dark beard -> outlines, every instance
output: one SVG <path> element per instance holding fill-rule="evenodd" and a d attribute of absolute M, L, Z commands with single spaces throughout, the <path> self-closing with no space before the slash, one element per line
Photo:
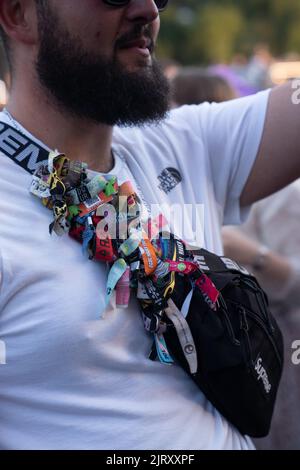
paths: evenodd
<path fill-rule="evenodd" d="M 164 76 L 157 62 L 153 59 L 151 66 L 141 66 L 140 71 L 134 72 L 127 72 L 114 56 L 111 60 L 86 53 L 83 48 L 79 37 L 72 37 L 69 33 L 60 23 L 54 12 L 50 8 L 47 1 L 38 1 L 37 5 L 40 45 L 36 68 L 40 82 L 62 111 L 75 116 L 111 126 L 115 125 L 124 126 L 141 125 L 145 123 L 158 122 L 164 118 L 168 110 L 170 89 L 168 81 Z M 142 27 L 136 26 L 132 34 L 132 38 L 141 36 L 141 33 L 151 35 Z"/>

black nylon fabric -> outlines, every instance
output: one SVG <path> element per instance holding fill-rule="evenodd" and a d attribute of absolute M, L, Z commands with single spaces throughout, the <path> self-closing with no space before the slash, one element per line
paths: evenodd
<path fill-rule="evenodd" d="M 0 151 L 6 156 L 12 160 L 26 171 L 33 175 L 40 164 L 47 164 L 48 160 L 49 152 L 46 148 L 38 144 L 30 138 L 13 127 L 5 123 L 0 121 Z"/>
<path fill-rule="evenodd" d="M 254 437 L 264 437 L 269 433 L 277 393 L 283 368 L 283 340 L 281 332 L 269 309 L 266 295 L 252 275 L 225 268 L 222 260 L 217 256 L 204 250 L 199 250 L 209 268 L 206 273 L 221 292 L 220 307 L 214 312 L 205 302 L 199 289 L 194 291 L 187 318 L 197 350 L 198 370 L 195 375 L 191 375 L 174 327 L 170 323 L 164 336 L 169 350 L 177 361 L 191 377 L 210 401 L 242 434 Z M 182 302 L 178 298 L 186 298 L 187 290 L 172 296 L 180 309 Z"/>

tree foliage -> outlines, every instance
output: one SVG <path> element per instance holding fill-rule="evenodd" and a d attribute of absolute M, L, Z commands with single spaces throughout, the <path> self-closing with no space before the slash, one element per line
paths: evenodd
<path fill-rule="evenodd" d="M 159 57 L 170 57 L 184 64 L 191 63 L 199 63 L 226 62 L 236 53 L 250 54 L 256 44 L 261 43 L 269 44 L 272 52 L 276 55 L 281 55 L 291 52 L 300 53 L 300 0 L 170 0 L 169 8 L 161 15 L 161 31 L 158 49 Z"/>

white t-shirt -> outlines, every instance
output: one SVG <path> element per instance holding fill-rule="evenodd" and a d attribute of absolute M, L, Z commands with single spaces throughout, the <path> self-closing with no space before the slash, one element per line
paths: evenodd
<path fill-rule="evenodd" d="M 32 177 L 4 155 L 0 153 L 0 336 L 2 354 L 6 350 L 5 364 L 0 365 L 0 449 L 178 449 L 252 449 L 251 441 L 244 437 L 223 418 L 180 367 L 163 365 L 147 359 L 153 341 L 145 332 L 136 299 L 132 299 L 128 309 L 116 309 L 114 296 L 104 316 L 100 319 L 105 303 L 106 267 L 83 257 L 80 245 L 68 237 L 49 236 L 48 227 L 53 215 L 28 190 Z M 114 135 L 115 167 L 111 173 L 133 179 L 148 206 L 157 203 L 204 205 L 203 241 L 207 249 L 221 254 L 220 226 L 224 223 L 239 223 L 245 214 L 241 214 L 239 198 L 256 157 L 263 130 L 268 94 L 264 92 L 256 96 L 219 105 L 185 107 L 171 112 L 170 117 L 158 126 L 150 126 L 140 129 L 116 129 Z M 185 226 L 191 231 L 190 222 L 186 219 Z"/>

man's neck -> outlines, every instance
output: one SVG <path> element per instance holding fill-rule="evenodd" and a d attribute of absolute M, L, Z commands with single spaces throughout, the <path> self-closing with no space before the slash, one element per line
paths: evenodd
<path fill-rule="evenodd" d="M 78 160 L 86 162 L 91 169 L 102 172 L 107 172 L 111 170 L 113 165 L 113 159 L 111 151 L 112 135 L 112 127 L 99 124 L 60 112 L 58 108 L 50 103 L 46 96 L 35 89 L 32 93 L 21 92 L 21 87 L 13 86 L 9 102 L 7 108 L 10 114 L 25 128 L 37 138 L 47 145 L 50 149 L 57 149 L 72 160 Z"/>

